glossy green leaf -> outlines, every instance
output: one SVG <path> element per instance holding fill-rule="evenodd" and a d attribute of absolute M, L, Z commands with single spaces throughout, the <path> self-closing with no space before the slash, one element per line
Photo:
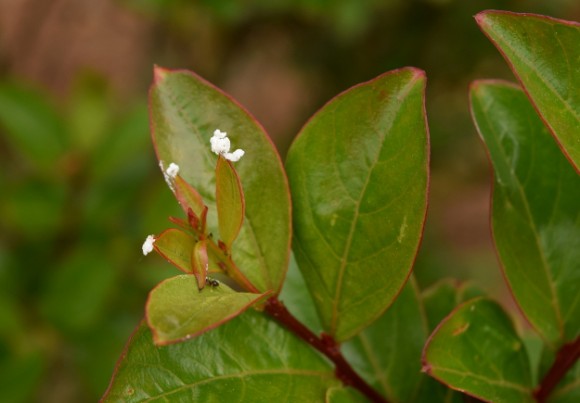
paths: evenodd
<path fill-rule="evenodd" d="M 423 359 L 424 369 L 428 374 L 453 388 L 467 393 L 485 401 L 498 403 L 505 402 L 533 402 L 532 393 L 532 381 L 527 353 L 523 343 L 516 333 L 511 320 L 498 304 L 486 298 L 476 298 L 459 306 L 442 322 L 431 336 L 425 347 Z"/>
<path fill-rule="evenodd" d="M 242 225 L 245 212 L 245 203 L 244 196 L 240 180 L 231 162 L 220 156 L 217 163 L 216 170 L 216 201 L 218 216 L 218 223 L 221 241 L 230 249 L 239 232 Z"/>
<path fill-rule="evenodd" d="M 521 82 L 533 103 L 578 172 L 580 172 L 580 69 L 580 23 L 555 19 L 546 16 L 495 11 L 486 11 L 477 15 L 476 20 L 484 32 L 501 52 L 516 75 Z"/>
<path fill-rule="evenodd" d="M 126 349 L 107 392 L 102 401 L 131 403 L 149 401 L 193 402 L 272 403 L 282 398 L 292 402 L 324 401 L 327 389 L 341 385 L 334 375 L 332 365 L 315 351 L 292 334 L 261 314 L 251 310 L 218 328 L 186 342 L 155 348 L 148 327 L 141 325 Z"/>
<path fill-rule="evenodd" d="M 428 138 L 424 109 L 425 74 L 411 67 L 387 73 L 371 81 L 354 87 L 335 98 L 320 110 L 303 129 L 289 151 L 286 165 L 292 190 L 295 234 L 294 249 L 298 263 L 313 297 L 325 331 L 341 342 L 353 336 L 383 313 L 396 297 L 409 275 L 418 247 L 425 219 L 428 179 Z"/>
<path fill-rule="evenodd" d="M 193 273 L 192 262 L 192 252 L 196 244 L 196 239 L 191 235 L 183 231 L 176 229 L 167 229 L 159 235 L 155 237 L 154 247 L 156 251 L 170 263 L 185 273 Z"/>
<path fill-rule="evenodd" d="M 153 332 L 155 343 L 161 345 L 186 340 L 216 327 L 238 315 L 252 305 L 262 300 L 266 294 L 258 294 L 235 292 L 223 283 L 217 286 L 206 285 L 203 289 L 199 290 L 195 276 L 187 275 L 180 275 L 164 281 L 151 291 L 146 306 L 147 322 Z"/>
<path fill-rule="evenodd" d="M 421 373 L 421 355 L 423 347 L 428 335 L 427 323 L 415 283 L 411 279 L 390 308 L 372 324 L 343 345 L 341 350 L 358 373 L 391 402 L 407 403 L 412 402 L 419 402 L 419 395 L 424 382 L 429 381 L 428 377 Z"/>
<path fill-rule="evenodd" d="M 580 178 L 559 150 L 522 91 L 516 86 L 500 82 L 476 82 L 471 89 L 472 112 L 477 128 L 487 147 L 494 170 L 494 185 L 492 215 L 492 227 L 495 244 L 509 285 L 521 309 L 532 324 L 554 348 L 563 342 L 575 339 L 580 333 L 580 192 Z"/>
<path fill-rule="evenodd" d="M 181 176 L 200 193 L 210 210 L 208 217 L 208 228 L 219 240 L 215 204 L 215 168 L 217 157 L 210 149 L 210 139 L 216 129 L 228 132 L 233 147 L 245 149 L 246 155 L 235 165 L 243 186 L 246 205 L 244 224 L 233 248 L 233 255 L 237 265 L 251 282 L 262 291 L 280 289 L 286 272 L 290 246 L 290 203 L 287 182 L 280 159 L 271 142 L 260 125 L 236 102 L 218 89 L 192 73 L 185 71 L 171 71 L 156 67 L 155 80 L 150 92 L 151 125 L 158 158 L 166 165 L 172 162 L 179 164 Z"/>

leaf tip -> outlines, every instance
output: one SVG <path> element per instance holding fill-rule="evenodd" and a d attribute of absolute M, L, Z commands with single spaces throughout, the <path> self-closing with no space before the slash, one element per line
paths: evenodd
<path fill-rule="evenodd" d="M 477 24 L 481 27 L 485 24 L 485 22 L 487 15 L 490 12 L 486 11 L 482 11 L 474 15 L 474 20 L 475 18 Z"/>
<path fill-rule="evenodd" d="M 165 78 L 165 76 L 169 73 L 169 69 L 155 65 L 154 66 L 154 82 L 157 83 Z"/>
<path fill-rule="evenodd" d="M 426 72 L 423 70 L 419 68 L 415 67 L 409 67 L 409 69 L 413 74 L 415 78 L 420 79 L 426 79 Z"/>

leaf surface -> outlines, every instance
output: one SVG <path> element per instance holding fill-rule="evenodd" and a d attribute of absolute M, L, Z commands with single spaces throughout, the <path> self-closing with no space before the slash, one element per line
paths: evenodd
<path fill-rule="evenodd" d="M 423 105 L 425 81 L 424 72 L 413 68 L 404 68 L 383 75 L 369 82 L 353 87 L 330 101 L 307 123 L 290 149 L 286 164 L 292 191 L 294 211 L 294 249 L 297 261 L 312 295 L 324 329 L 340 342 L 353 336 L 383 313 L 396 297 L 409 275 L 421 237 L 426 210 L 428 178 L 428 137 Z"/>
<path fill-rule="evenodd" d="M 580 68 L 580 24 L 539 15 L 521 14 L 498 11 L 486 11 L 476 15 L 476 20 L 484 32 L 500 51 L 524 87 L 533 103 L 578 172 L 580 172 Z"/>
<path fill-rule="evenodd" d="M 486 298 L 476 298 L 459 306 L 442 322 L 431 336 L 425 347 L 423 359 L 424 369 L 428 374 L 453 388 L 467 393 L 485 401 L 494 402 L 533 402 L 532 393 L 532 381 L 527 353 L 523 343 L 516 333 L 511 320 L 498 304 Z"/>
<path fill-rule="evenodd" d="M 216 170 L 216 200 L 218 216 L 218 224 L 221 239 L 229 249 L 232 245 L 238 234 L 242 225 L 245 212 L 245 204 L 243 192 L 239 178 L 231 162 L 220 156 L 217 163 Z"/>
<path fill-rule="evenodd" d="M 103 402 L 194 402 L 270 403 L 278 400 L 282 397 L 288 401 L 297 402 L 324 401 L 328 389 L 340 385 L 330 364 L 311 348 L 286 330 L 257 312 L 249 311 L 218 328 L 186 342 L 155 348 L 149 329 L 142 323 L 128 345 L 114 375 L 108 390 L 103 398 Z"/>
<path fill-rule="evenodd" d="M 234 100 L 204 80 L 190 72 L 155 68 L 155 79 L 150 91 L 150 118 L 154 142 L 158 158 L 166 167 L 172 162 L 179 164 L 181 176 L 197 190 L 210 210 L 208 217 L 208 229 L 215 237 L 219 236 L 215 205 L 215 168 L 217 157 L 210 149 L 210 139 L 215 129 L 227 131 L 233 146 L 244 149 L 247 154 L 235 165 L 244 189 L 246 204 L 244 224 L 233 248 L 233 258 L 247 278 L 260 290 L 279 290 L 283 281 L 289 256 L 290 238 L 290 204 L 287 181 L 278 154 L 261 126 Z"/>
<path fill-rule="evenodd" d="M 192 273 L 193 269 L 192 264 L 192 252 L 196 244 L 195 238 L 191 235 L 179 229 L 168 229 L 155 238 L 154 246 L 155 250 L 169 262 L 185 273 Z"/>
<path fill-rule="evenodd" d="M 325 401 L 325 403 L 362 403 L 368 401 L 364 396 L 355 389 L 347 387 L 336 387 L 328 389 Z"/>
<path fill-rule="evenodd" d="M 469 283 L 458 283 L 457 281 L 449 279 L 444 279 L 425 289 L 422 293 L 422 299 L 430 330 L 434 330 L 439 323 L 459 304 L 475 297 L 484 296 L 483 291 Z"/>
<path fill-rule="evenodd" d="M 343 353 L 358 373 L 391 402 L 405 403 L 430 401 L 452 401 L 448 389 L 420 372 L 421 366 L 421 353 L 428 335 L 427 322 L 415 282 L 412 278 L 403 289 L 398 297 L 391 307 L 372 324 L 342 346 Z"/>
<path fill-rule="evenodd" d="M 471 91 L 472 114 L 478 130 L 487 147 L 494 170 L 494 184 L 492 212 L 492 227 L 495 244 L 509 285 L 517 302 L 528 319 L 536 329 L 552 347 L 556 348 L 564 342 L 574 340 L 580 333 L 580 220 L 580 178 L 562 154 L 537 115 L 523 92 L 516 86 L 502 82 L 479 81 L 474 84 Z"/>
<path fill-rule="evenodd" d="M 151 291 L 146 306 L 147 322 L 153 332 L 155 343 L 161 345 L 186 340 L 218 326 L 238 315 L 252 305 L 262 300 L 266 294 L 258 294 L 235 292 L 223 283 L 217 286 L 207 285 L 200 291 L 195 275 L 180 275 L 164 281 Z"/>

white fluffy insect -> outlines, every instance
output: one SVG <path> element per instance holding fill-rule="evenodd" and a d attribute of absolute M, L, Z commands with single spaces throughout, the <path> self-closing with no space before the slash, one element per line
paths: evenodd
<path fill-rule="evenodd" d="M 245 153 L 245 151 L 241 149 L 236 149 L 234 152 L 230 153 L 231 142 L 227 136 L 227 132 L 223 132 L 217 128 L 213 135 L 210 139 L 211 149 L 215 154 L 222 155 L 224 158 L 233 162 L 239 161 Z"/>
<path fill-rule="evenodd" d="M 148 255 L 149 253 L 153 251 L 153 245 L 155 241 L 155 237 L 153 235 L 149 235 L 146 239 L 142 246 L 142 251 L 144 256 Z"/>

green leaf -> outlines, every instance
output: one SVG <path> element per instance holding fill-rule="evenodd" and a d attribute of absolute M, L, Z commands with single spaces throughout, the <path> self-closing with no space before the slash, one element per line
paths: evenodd
<path fill-rule="evenodd" d="M 434 284 L 422 292 L 422 298 L 423 304 L 429 325 L 429 329 L 432 330 L 459 304 L 475 297 L 484 296 L 483 291 L 469 283 L 458 283 L 457 281 L 449 279 L 444 279 Z"/>
<path fill-rule="evenodd" d="M 208 286 L 199 291 L 196 276 L 188 275 L 180 275 L 164 281 L 151 291 L 146 306 L 147 321 L 153 332 L 155 343 L 161 345 L 182 341 L 196 336 L 218 326 L 240 314 L 249 307 L 263 300 L 268 293 L 258 294 L 235 292 L 223 283 L 217 286 Z"/>
<path fill-rule="evenodd" d="M 482 30 L 500 51 L 525 89 L 543 119 L 578 172 L 580 172 L 580 90 L 580 75 L 578 69 L 580 62 L 580 24 L 539 15 L 519 14 L 497 11 L 485 11 L 475 17 Z"/>
<path fill-rule="evenodd" d="M 203 218 L 205 206 L 201 197 L 197 191 L 178 174 L 172 181 L 175 192 L 175 196 L 185 213 L 188 214 L 190 209 L 195 215 L 197 219 Z"/>
<path fill-rule="evenodd" d="M 428 334 L 427 325 L 416 286 L 412 280 L 407 283 L 391 307 L 372 324 L 342 346 L 342 350 L 347 359 L 358 373 L 391 402 L 411 402 L 416 401 L 422 383 L 428 379 L 420 372 L 421 366 L 421 353 Z"/>
<path fill-rule="evenodd" d="M 216 170 L 216 200 L 218 216 L 218 222 L 221 241 L 230 249 L 239 232 L 242 225 L 245 212 L 245 204 L 243 190 L 238 175 L 231 162 L 220 156 L 217 163 Z"/>
<path fill-rule="evenodd" d="M 488 299 L 476 298 L 459 306 L 442 322 L 431 336 L 424 350 L 424 370 L 430 375 L 453 388 L 467 393 L 485 401 L 496 402 L 533 402 L 531 374 L 526 350 L 521 340 L 516 333 L 511 320 L 498 304 Z"/>
<path fill-rule="evenodd" d="M 66 131 L 63 121 L 48 101 L 38 92 L 33 91 L 22 86 L 3 83 L 0 87 L 0 126 L 5 129 L 6 138 L 17 151 L 27 158 L 29 162 L 40 170 L 54 169 L 58 160 L 64 154 L 66 143 Z"/>
<path fill-rule="evenodd" d="M 554 349 L 564 342 L 574 340 L 580 333 L 580 226 L 580 178 L 562 154 L 538 117 L 522 91 L 517 87 L 508 83 L 490 81 L 473 83 L 471 94 L 472 111 L 476 126 L 487 147 L 494 170 L 494 186 L 492 212 L 492 227 L 495 244 L 508 282 L 517 302 L 526 316 L 543 337 Z"/>
<path fill-rule="evenodd" d="M 324 401 L 327 389 L 340 385 L 329 362 L 292 334 L 258 312 L 249 311 L 212 331 L 187 342 L 155 348 L 148 327 L 141 325 L 128 345 L 102 402 L 124 402 L 128 403 L 148 401 L 194 402 L 233 402 L 270 403 L 281 398 L 294 402 Z"/>
<path fill-rule="evenodd" d="M 428 179 L 428 136 L 424 111 L 425 74 L 411 67 L 384 74 L 371 81 L 354 87 L 335 98 L 320 110 L 303 129 L 289 151 L 286 164 L 292 191 L 295 229 L 294 248 L 297 260 L 317 307 L 324 329 L 339 341 L 347 340 L 380 316 L 396 297 L 409 275 L 420 241 L 426 212 Z"/>
<path fill-rule="evenodd" d="M 323 330 L 314 305 L 311 294 L 309 293 L 308 288 L 292 254 L 286 278 L 280 294 L 278 298 L 282 301 L 288 310 L 301 322 L 316 334 L 320 334 Z"/>
<path fill-rule="evenodd" d="M 287 269 L 290 245 L 290 202 L 287 182 L 279 156 L 261 126 L 235 101 L 212 85 L 190 72 L 184 71 L 171 71 L 156 67 L 154 81 L 150 94 L 150 107 L 152 132 L 158 158 L 166 165 L 174 161 L 181 167 L 180 173 L 201 195 L 205 203 L 210 209 L 208 224 L 209 231 L 218 234 L 218 228 L 215 207 L 215 167 L 217 156 L 211 152 L 209 141 L 215 129 L 227 131 L 233 146 L 244 149 L 247 154 L 235 165 L 242 183 L 246 204 L 244 224 L 233 248 L 233 254 L 236 264 L 256 287 L 263 291 L 280 289 Z"/>
<path fill-rule="evenodd" d="M 368 401 L 362 394 L 355 389 L 347 387 L 334 387 L 328 389 L 326 396 L 325 403 L 359 403 Z"/>
<path fill-rule="evenodd" d="M 192 260 L 192 252 L 196 244 L 195 238 L 191 235 L 183 231 L 176 229 L 167 229 L 159 235 L 155 237 L 154 247 L 156 251 L 170 263 L 185 273 L 193 273 Z"/>

